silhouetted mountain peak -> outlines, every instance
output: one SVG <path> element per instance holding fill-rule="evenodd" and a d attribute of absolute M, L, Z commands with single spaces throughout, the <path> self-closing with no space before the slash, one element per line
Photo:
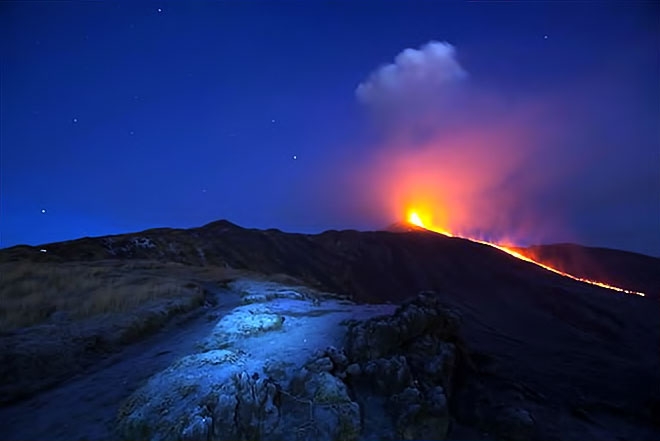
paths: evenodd
<path fill-rule="evenodd" d="M 245 229 L 225 219 L 215 221 L 211 222 L 199 228 L 199 229 L 204 230 L 224 231 L 237 230 L 241 230 Z"/>

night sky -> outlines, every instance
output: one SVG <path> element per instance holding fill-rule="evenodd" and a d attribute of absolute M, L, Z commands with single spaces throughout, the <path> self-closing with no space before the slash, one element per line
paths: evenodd
<path fill-rule="evenodd" d="M 161 227 L 192 227 L 223 218 L 243 226 L 315 233 L 328 229 L 379 229 L 405 217 L 407 209 L 418 208 L 451 231 L 524 245 L 567 241 L 660 255 L 660 9 L 657 2 L 475 2 L 444 4 L 437 2 L 156 2 L 32 1 L 0 4 L 1 96 L 0 245 L 33 244 Z"/>

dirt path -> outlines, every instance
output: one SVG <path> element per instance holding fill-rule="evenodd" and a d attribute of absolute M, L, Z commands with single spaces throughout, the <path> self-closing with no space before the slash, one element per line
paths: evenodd
<path fill-rule="evenodd" d="M 83 374 L 38 395 L 10 406 L 0 408 L 0 439 L 5 440 L 110 440 L 118 438 L 114 431 L 114 422 L 118 405 L 148 378 L 163 369 L 180 357 L 193 351 L 196 344 L 210 333 L 218 318 L 238 305 L 240 300 L 239 295 L 231 291 L 218 289 L 213 292 L 218 302 L 215 306 L 209 307 L 189 320 L 178 320 L 168 325 L 158 333 L 115 354 L 98 364 L 92 372 Z"/>

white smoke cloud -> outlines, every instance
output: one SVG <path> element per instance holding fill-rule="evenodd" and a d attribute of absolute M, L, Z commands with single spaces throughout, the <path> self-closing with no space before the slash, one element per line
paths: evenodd
<path fill-rule="evenodd" d="M 538 231 L 554 231 L 548 216 L 537 217 L 535 201 L 540 200 L 546 182 L 540 149 L 547 144 L 542 141 L 542 134 L 549 130 L 548 123 L 530 102 L 512 104 L 497 91 L 473 88 L 465 81 L 468 74 L 458 61 L 455 47 L 445 42 L 430 41 L 417 49 L 405 49 L 394 58 L 394 62 L 376 69 L 356 88 L 356 98 L 367 108 L 375 123 L 375 145 L 364 165 L 356 168 L 355 182 L 351 186 L 358 189 L 361 209 L 384 214 L 384 220 L 402 218 L 412 208 L 423 213 L 426 209 L 435 226 L 460 235 L 518 244 L 537 236 Z"/>
<path fill-rule="evenodd" d="M 412 103 L 418 104 L 437 101 L 448 91 L 449 87 L 468 75 L 457 60 L 455 48 L 447 42 L 431 41 L 417 49 L 407 48 L 395 57 L 394 63 L 385 65 L 372 72 L 369 77 L 356 88 L 356 95 L 359 101 L 369 106 L 390 108 Z"/>

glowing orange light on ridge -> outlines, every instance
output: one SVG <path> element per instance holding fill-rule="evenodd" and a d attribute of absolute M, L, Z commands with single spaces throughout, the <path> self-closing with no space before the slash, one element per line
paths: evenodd
<path fill-rule="evenodd" d="M 508 247 L 485 241 L 468 237 L 456 236 L 442 229 L 429 226 L 425 223 L 416 211 L 411 211 L 408 216 L 408 222 L 415 226 L 451 237 L 457 237 L 493 247 L 519 259 L 532 263 L 544 269 L 568 278 L 585 283 L 628 294 L 633 294 L 645 297 L 645 293 L 625 289 L 604 283 L 575 276 L 564 272 L 535 260 L 530 257 Z"/>
<path fill-rule="evenodd" d="M 417 212 L 411 212 L 408 218 L 409 223 L 422 228 L 426 228 L 423 223 Z"/>

